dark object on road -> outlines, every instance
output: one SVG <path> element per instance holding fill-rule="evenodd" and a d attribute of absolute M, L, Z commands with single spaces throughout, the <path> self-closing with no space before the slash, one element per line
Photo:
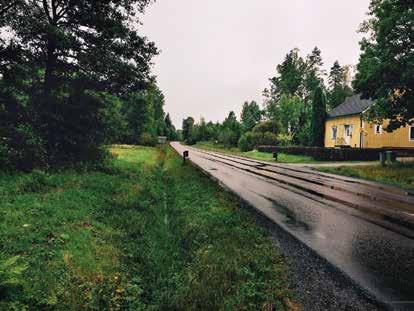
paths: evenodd
<path fill-rule="evenodd" d="M 185 164 L 186 158 L 190 157 L 189 156 L 189 152 L 190 151 L 186 150 L 184 151 L 183 152 L 183 164 Z"/>
<path fill-rule="evenodd" d="M 277 152 L 273 152 L 273 157 L 277 163 L 278 160 L 278 153 Z"/>

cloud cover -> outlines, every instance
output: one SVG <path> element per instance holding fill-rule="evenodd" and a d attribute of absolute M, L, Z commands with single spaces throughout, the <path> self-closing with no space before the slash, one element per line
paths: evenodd
<path fill-rule="evenodd" d="M 198 119 L 202 116 L 207 120 L 222 121 L 231 109 L 239 116 L 243 101 L 252 100 L 262 103 L 262 90 L 269 85 L 268 78 L 274 76 L 277 64 L 281 62 L 288 51 L 296 46 L 304 56 L 317 46 L 321 49 L 326 71 L 336 59 L 342 64 L 356 64 L 360 53 L 358 43 L 361 37 L 357 30 L 361 22 L 365 19 L 369 4 L 369 0 L 234 0 L 159 0 L 149 7 L 143 19 L 142 32 L 155 42 L 162 52 L 155 60 L 154 71 L 158 78 L 158 82 L 166 97 L 166 109 L 170 114 L 175 125 L 180 128 L 183 117 L 192 116 Z"/>

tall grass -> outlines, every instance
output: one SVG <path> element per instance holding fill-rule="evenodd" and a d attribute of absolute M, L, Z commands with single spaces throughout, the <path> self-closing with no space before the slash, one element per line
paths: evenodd
<path fill-rule="evenodd" d="M 101 171 L 87 172 L 65 171 L 58 173 L 34 172 L 30 174 L 0 175 L 1 216 L 0 229 L 0 289 L 4 288 L 0 297 L 0 310 L 116 310 L 205 309 L 285 310 L 292 306 L 292 293 L 288 288 L 284 263 L 265 231 L 257 227 L 246 211 L 240 209 L 236 200 L 190 166 L 182 166 L 181 161 L 171 149 L 162 150 L 151 148 L 117 146 L 111 149 L 116 158 L 112 166 Z"/>

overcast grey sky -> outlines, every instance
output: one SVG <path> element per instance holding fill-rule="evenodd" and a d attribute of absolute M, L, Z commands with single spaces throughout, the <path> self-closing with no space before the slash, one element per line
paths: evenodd
<path fill-rule="evenodd" d="M 202 115 L 207 120 L 222 121 L 231 109 L 239 116 L 243 102 L 247 100 L 255 100 L 262 105 L 262 90 L 269 85 L 268 78 L 274 76 L 276 67 L 291 48 L 298 47 L 304 57 L 315 46 L 319 46 L 327 70 L 337 58 L 341 64 L 356 64 L 359 56 L 359 41 L 361 36 L 356 32 L 360 24 L 365 18 L 368 10 L 369 0 L 203 0 L 159 0 L 149 7 L 143 19 L 143 33 L 156 43 L 162 53 L 155 60 L 154 72 L 158 77 L 158 82 L 166 98 L 166 111 L 170 112 L 174 124 L 181 129 L 182 119 L 192 115 L 197 121 Z"/>

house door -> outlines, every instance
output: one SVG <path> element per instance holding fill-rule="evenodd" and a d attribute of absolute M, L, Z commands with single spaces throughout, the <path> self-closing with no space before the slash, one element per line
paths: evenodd
<path fill-rule="evenodd" d="M 352 133 L 352 125 L 344 125 L 345 129 L 345 136 L 344 134 L 345 145 L 350 145 L 351 141 Z"/>

